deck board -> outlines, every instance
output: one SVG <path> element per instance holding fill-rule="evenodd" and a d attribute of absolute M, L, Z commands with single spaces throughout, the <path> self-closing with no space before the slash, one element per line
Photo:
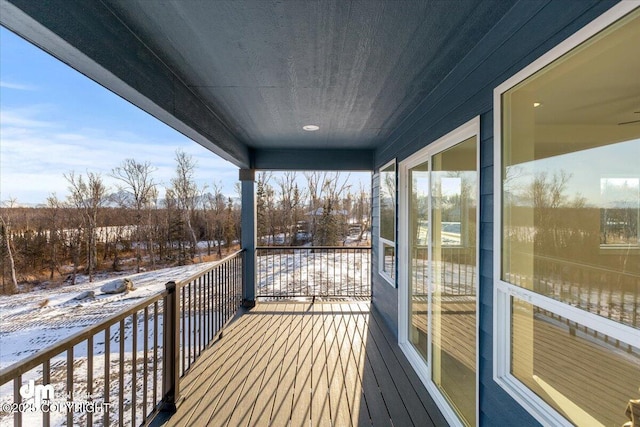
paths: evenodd
<path fill-rule="evenodd" d="M 313 332 L 312 328 L 313 324 L 314 316 L 302 314 L 307 310 L 306 305 L 300 304 L 298 310 L 300 314 L 301 322 L 300 347 L 296 366 L 295 393 L 292 409 L 291 427 L 305 427 L 310 425 L 311 419 L 311 412 L 310 407 L 311 401 L 312 379 L 312 348 Z"/>
<path fill-rule="evenodd" d="M 291 311 L 283 318 L 287 319 L 291 326 L 287 332 L 284 356 L 280 363 L 281 367 L 277 389 L 275 391 L 275 396 L 270 425 L 279 426 L 283 426 L 289 424 L 294 396 L 294 387 L 296 371 L 296 361 L 299 348 L 300 329 L 299 324 L 301 317 L 296 311 Z M 299 306 L 294 307 L 299 309 Z"/>
<path fill-rule="evenodd" d="M 348 310 L 353 323 L 352 340 L 353 344 L 352 353 L 357 365 L 363 398 L 360 406 L 359 425 L 368 425 L 385 427 L 392 426 L 390 415 L 370 365 L 366 362 L 366 352 L 365 345 L 366 331 L 365 333 L 366 322 L 365 317 L 361 312 L 359 307 L 352 305 L 343 306 L 343 310 Z M 364 420 L 366 416 L 369 420 Z"/>
<path fill-rule="evenodd" d="M 261 426 L 265 425 L 302 427 L 313 426 L 423 426 L 445 421 L 395 343 L 395 338 L 376 314 L 372 313 L 368 302 L 286 302 L 262 302 L 249 312 L 240 317 L 225 330 L 223 337 L 204 353 L 181 382 L 183 401 L 175 414 L 167 420 L 166 425 Z"/>
<path fill-rule="evenodd" d="M 249 388 L 254 395 L 253 404 L 251 408 L 238 408 L 239 415 L 243 416 L 248 412 L 250 421 L 242 425 L 267 425 L 269 424 L 273 408 L 273 404 L 278 384 L 280 371 L 272 368 L 271 365 L 274 361 L 280 361 L 284 356 L 284 352 L 286 348 L 286 341 L 290 326 L 288 322 L 289 319 L 281 317 L 276 325 L 272 326 L 275 335 L 271 341 L 262 346 L 261 351 L 268 354 L 268 358 L 260 377 L 254 379 L 253 375 L 243 378 L 244 381 L 249 382 L 254 386 Z M 257 319 L 261 319 L 265 316 L 275 319 L 278 315 L 274 313 L 278 311 L 279 306 L 274 306 L 274 312 L 257 314 L 255 312 L 251 314 Z M 260 400 L 259 396 L 265 397 Z"/>
<path fill-rule="evenodd" d="M 328 380 L 328 371 L 326 363 L 326 341 L 324 333 L 324 318 L 321 304 L 314 304 L 312 308 L 314 315 L 314 321 L 312 331 L 314 338 L 312 342 L 312 356 L 313 360 L 312 371 L 311 419 L 311 426 L 331 426 Z"/>
<path fill-rule="evenodd" d="M 351 420 L 348 400 L 345 386 L 346 380 L 340 357 L 346 335 L 340 332 L 340 326 L 342 322 L 342 312 L 338 313 L 335 312 L 332 304 L 326 304 L 324 317 L 325 321 L 325 335 L 328 345 L 326 348 L 326 363 L 328 367 L 329 381 L 329 389 L 331 413 L 331 418 L 334 422 L 333 425 L 346 426 L 351 425 Z"/>

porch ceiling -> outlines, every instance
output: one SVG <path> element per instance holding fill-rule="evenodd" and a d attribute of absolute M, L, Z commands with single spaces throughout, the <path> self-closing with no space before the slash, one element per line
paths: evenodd
<path fill-rule="evenodd" d="M 0 0 L 0 22 L 75 68 L 240 167 L 292 168 L 308 149 L 316 161 L 305 163 L 318 169 L 341 154 L 338 150 L 350 150 L 348 158 L 335 166 L 341 169 L 371 169 L 373 150 L 401 125 L 404 118 L 415 108 L 502 17 L 512 2 L 475 0 L 442 1 L 352 0 L 315 1 L 273 0 L 193 2 L 129 0 L 104 0 L 100 1 L 66 0 L 35 2 L 31 0 Z M 313 123 L 321 128 L 315 132 L 305 132 L 301 127 Z M 329 156 L 318 155 L 328 149 Z"/>

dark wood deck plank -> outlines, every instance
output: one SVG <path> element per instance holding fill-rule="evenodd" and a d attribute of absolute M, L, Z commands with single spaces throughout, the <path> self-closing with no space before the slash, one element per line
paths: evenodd
<path fill-rule="evenodd" d="M 338 336 L 344 336 L 343 345 L 340 350 L 341 362 L 343 368 L 347 398 L 349 402 L 352 426 L 372 426 L 371 417 L 362 385 L 362 374 L 360 371 L 361 364 L 359 362 L 361 340 L 355 336 L 358 336 L 356 316 L 352 314 L 348 306 L 341 304 L 335 304 L 333 307 L 334 312 L 341 313 L 341 318 L 340 326 L 337 330 Z M 355 354 L 356 350 L 358 356 L 357 360 Z"/>
<path fill-rule="evenodd" d="M 262 351 L 266 351 L 270 354 L 269 361 L 261 381 L 252 385 L 259 390 L 255 404 L 251 410 L 250 421 L 250 425 L 268 425 L 270 421 L 273 409 L 273 405 L 278 385 L 280 371 L 276 368 L 280 366 L 286 349 L 286 341 L 290 326 L 278 312 L 282 307 L 275 304 L 259 305 L 254 316 L 263 316 L 268 312 L 272 312 L 274 317 L 278 319 L 280 324 L 275 329 L 277 335 L 268 348 L 263 347 Z M 249 329 L 245 333 L 252 333 Z"/>
<path fill-rule="evenodd" d="M 184 399 L 180 407 L 180 411 L 170 418 L 168 425 L 185 426 L 196 425 L 198 421 L 207 421 L 202 419 L 201 414 L 209 409 L 215 402 L 226 385 L 225 378 L 223 378 L 225 361 L 237 360 L 242 352 L 250 337 L 244 335 L 241 327 L 229 330 L 221 340 L 214 345 L 215 351 L 208 349 L 192 368 L 188 375 L 186 375 L 181 384 L 186 383 L 180 394 Z M 245 322 L 249 328 L 260 328 L 259 318 L 247 318 Z M 201 367 L 205 367 L 204 371 Z"/>
<path fill-rule="evenodd" d="M 353 350 L 354 358 L 356 359 L 362 385 L 362 392 L 364 395 L 370 419 L 370 424 L 376 427 L 385 427 L 392 426 L 391 418 L 385 401 L 374 373 L 370 365 L 367 360 L 366 351 L 366 343 L 367 333 L 366 328 L 369 311 L 364 311 L 359 305 L 349 305 L 348 310 L 350 311 L 355 324 L 353 339 L 354 346 Z"/>
<path fill-rule="evenodd" d="M 322 314 L 322 304 L 313 304 L 313 311 L 314 315 L 312 351 L 313 360 L 312 371 L 311 421 L 311 426 L 331 426 L 331 417 L 329 397 L 328 374 L 326 363 L 326 342 L 324 334 L 324 318 Z"/>
<path fill-rule="evenodd" d="M 333 425 L 338 426 L 347 426 L 351 425 L 351 419 L 348 400 L 345 388 L 345 378 L 343 369 L 340 358 L 340 353 L 345 336 L 339 332 L 342 316 L 342 312 L 336 313 L 332 304 L 323 304 L 325 335 L 327 344 L 326 351 L 326 362 L 328 370 L 329 380 L 329 398 L 331 410 L 331 416 Z"/>
<path fill-rule="evenodd" d="M 313 323 L 314 318 L 310 311 L 312 308 L 310 304 L 301 305 L 300 312 L 301 321 L 300 344 L 296 367 L 295 390 L 292 408 L 291 427 L 306 427 L 310 426 L 311 421 L 312 359 Z"/>
<path fill-rule="evenodd" d="M 167 421 L 167 425 L 260 426 L 264 425 L 304 427 L 311 426 L 394 426 L 429 425 L 429 419 L 443 421 L 437 425 L 446 425 L 440 413 L 429 415 L 426 409 L 435 405 L 418 379 L 408 375 L 407 368 L 412 371 L 390 332 L 370 311 L 369 302 L 349 303 L 275 303 L 262 303 L 235 321 L 225 332 L 223 338 L 207 349 L 182 381 L 184 401 L 176 413 Z M 408 410 L 405 401 L 411 406 Z"/>
<path fill-rule="evenodd" d="M 225 372 L 224 375 L 231 373 L 229 377 L 223 380 L 226 385 L 223 392 L 219 394 L 219 398 L 213 407 L 213 411 L 206 411 L 209 414 L 208 421 L 206 416 L 198 417 L 198 421 L 202 420 L 207 425 L 215 425 L 219 426 L 228 425 L 228 421 L 236 408 L 236 405 L 242 393 L 245 384 L 252 371 L 256 359 L 260 356 L 262 343 L 265 338 L 269 339 L 273 325 L 282 321 L 278 316 L 264 315 L 260 324 L 256 329 L 255 333 L 246 343 L 240 357 L 233 360 L 225 361 L 222 368 Z M 214 389 L 219 388 L 219 385 L 208 392 L 211 393 Z"/>
<path fill-rule="evenodd" d="M 270 425 L 277 426 L 285 426 L 289 424 L 291 417 L 292 406 L 295 393 L 296 362 L 299 351 L 301 329 L 300 328 L 302 317 L 299 310 L 300 306 L 298 303 L 288 309 L 293 309 L 292 313 L 285 317 L 291 318 L 291 327 L 287 333 L 286 348 L 281 364 L 280 375 L 274 401 Z"/>
<path fill-rule="evenodd" d="M 264 313 L 270 320 L 270 326 L 266 334 L 263 335 L 262 341 L 257 349 L 258 353 L 250 372 L 242 378 L 242 388 L 238 400 L 228 421 L 228 426 L 236 426 L 251 425 L 251 420 L 259 396 L 262 391 L 262 386 L 268 371 L 268 367 L 273 358 L 273 354 L 278 347 L 280 335 L 287 335 L 290 319 L 285 318 L 281 319 L 278 314 L 271 313 Z"/>
<path fill-rule="evenodd" d="M 401 395 L 396 385 L 393 377 L 387 366 L 387 365 L 370 329 L 372 322 L 371 317 L 367 315 L 365 324 L 366 336 L 364 337 L 367 369 L 365 373 L 366 376 L 376 381 L 380 390 L 382 390 L 385 403 L 394 425 L 409 426 L 414 425 L 410 415 L 406 408 Z"/>
<path fill-rule="evenodd" d="M 403 393 L 403 401 L 406 401 L 413 417 L 419 421 L 419 425 L 425 426 L 428 425 L 440 426 L 448 424 L 446 420 L 425 388 L 421 381 L 396 343 L 396 339 L 384 323 L 377 313 L 375 309 L 372 309 L 370 319 L 368 326 L 369 333 L 377 339 L 376 342 L 380 347 L 383 357 L 394 377 L 398 379 L 398 389 Z M 421 403 L 417 404 L 416 398 Z M 423 418 L 426 413 L 427 417 Z"/>

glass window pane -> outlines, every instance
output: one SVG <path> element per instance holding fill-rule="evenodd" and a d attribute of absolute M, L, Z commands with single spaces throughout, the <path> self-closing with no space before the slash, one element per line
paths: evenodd
<path fill-rule="evenodd" d="M 640 328 L 640 105 L 640 55 L 636 54 L 640 45 L 640 12 L 636 11 L 503 94 L 502 245 L 502 280 L 633 327 Z"/>
<path fill-rule="evenodd" d="M 389 241 L 395 241 L 395 231 L 396 227 L 395 223 L 396 211 L 396 182 L 395 163 L 380 171 L 380 188 L 379 192 L 380 198 L 380 237 Z"/>
<path fill-rule="evenodd" d="M 432 368 L 433 380 L 457 412 L 466 425 L 476 426 L 476 279 L 476 195 L 477 189 L 476 138 L 473 137 L 432 157 L 432 217 L 434 242 L 432 251 L 434 286 L 432 305 Z"/>
<path fill-rule="evenodd" d="M 430 187 L 429 182 L 428 161 L 409 170 L 409 192 L 410 196 L 409 221 L 410 264 L 409 269 L 410 290 L 409 301 L 409 337 L 411 342 L 425 360 L 427 360 L 428 328 L 428 254 L 429 232 L 429 197 Z"/>
<path fill-rule="evenodd" d="M 382 269 L 391 279 L 395 278 L 395 246 L 390 245 L 386 243 L 382 243 L 383 257 Z"/>
<path fill-rule="evenodd" d="M 607 336 L 516 298 L 512 298 L 512 330 L 511 342 L 512 350 L 511 373 L 551 406 L 574 424 L 582 426 L 621 426 L 626 422 L 625 409 L 631 399 L 637 399 L 640 382 L 640 348 L 613 339 Z"/>

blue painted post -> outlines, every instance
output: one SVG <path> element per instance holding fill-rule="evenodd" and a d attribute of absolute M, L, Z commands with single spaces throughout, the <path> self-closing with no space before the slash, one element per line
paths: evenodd
<path fill-rule="evenodd" d="M 240 169 L 239 177 L 241 182 L 241 201 L 242 205 L 241 212 L 241 243 L 242 247 L 245 251 L 245 255 L 243 265 L 243 306 L 248 308 L 255 307 L 255 268 L 256 260 L 255 256 L 256 238 L 256 209 L 254 183 L 255 179 L 255 170 L 251 169 Z"/>

